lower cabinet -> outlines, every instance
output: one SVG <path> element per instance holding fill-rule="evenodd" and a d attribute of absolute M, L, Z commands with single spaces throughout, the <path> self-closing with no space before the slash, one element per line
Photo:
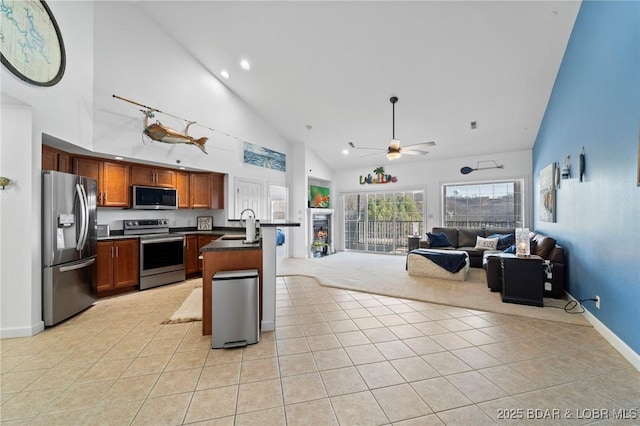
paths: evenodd
<path fill-rule="evenodd" d="M 97 242 L 97 283 L 98 297 L 113 294 L 119 292 L 116 290 L 130 289 L 138 285 L 139 269 L 139 241 L 136 239 L 121 239 L 123 240 L 101 241 Z"/>
<path fill-rule="evenodd" d="M 186 238 L 185 271 L 187 275 L 200 274 L 202 271 L 202 263 L 200 249 L 211 242 L 219 238 L 219 236 L 211 235 L 187 235 Z"/>
<path fill-rule="evenodd" d="M 185 263 L 185 271 L 186 275 L 194 274 L 199 272 L 199 262 L 198 258 L 199 254 L 198 245 L 198 235 L 187 235 L 185 238 L 186 242 Z"/>

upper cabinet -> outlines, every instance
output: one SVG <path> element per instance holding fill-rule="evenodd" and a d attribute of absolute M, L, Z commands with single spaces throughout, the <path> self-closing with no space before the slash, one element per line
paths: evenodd
<path fill-rule="evenodd" d="M 184 208 L 224 209 L 224 174 L 204 172 L 176 172 L 176 177 L 178 196 L 178 208 Z"/>
<path fill-rule="evenodd" d="M 190 193 L 190 208 L 211 208 L 212 192 L 211 183 L 211 173 L 190 173 L 190 183 L 189 187 Z"/>
<path fill-rule="evenodd" d="M 224 174 L 216 173 L 212 173 L 212 198 L 211 209 L 224 209 L 224 194 L 225 196 L 224 187 Z"/>
<path fill-rule="evenodd" d="M 42 145 L 42 170 L 56 170 L 90 177 L 98 181 L 97 205 L 103 207 L 122 207 L 127 208 L 131 206 L 131 185 L 149 186 L 171 188 L 177 189 L 178 197 L 178 208 L 224 209 L 224 174 L 212 172 L 191 172 L 118 161 L 105 160 L 97 157 L 81 156 L 72 156 L 67 153 L 48 146 Z"/>
<path fill-rule="evenodd" d="M 178 208 L 190 208 L 191 199 L 190 196 L 190 177 L 188 172 L 178 171 L 176 174 L 176 187 L 178 194 Z"/>
<path fill-rule="evenodd" d="M 150 167 L 139 165 L 131 165 L 131 185 L 153 186 L 159 187 L 176 188 L 176 172 L 168 169 Z"/>
<path fill-rule="evenodd" d="M 68 153 L 56 149 L 46 145 L 42 145 L 42 170 L 51 170 L 63 172 L 67 173 L 71 172 L 70 157 Z"/>
<path fill-rule="evenodd" d="M 125 163 L 114 162 L 84 157 L 78 157 L 73 159 L 73 173 L 93 178 L 98 181 L 97 205 L 107 207 L 130 207 L 130 200 L 129 165 Z"/>

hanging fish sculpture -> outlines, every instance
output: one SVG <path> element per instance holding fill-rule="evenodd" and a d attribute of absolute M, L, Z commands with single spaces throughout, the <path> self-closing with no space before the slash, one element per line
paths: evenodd
<path fill-rule="evenodd" d="M 142 132 L 153 140 L 165 143 L 174 144 L 190 144 L 199 148 L 203 153 L 208 154 L 205 149 L 205 144 L 209 138 L 203 137 L 196 139 L 188 135 L 188 128 L 196 122 L 189 122 L 186 127 L 184 134 L 178 132 L 168 127 L 164 126 L 158 121 L 157 122 L 149 125 L 149 118 L 153 116 L 153 110 L 150 110 L 145 113 L 145 128 Z"/>

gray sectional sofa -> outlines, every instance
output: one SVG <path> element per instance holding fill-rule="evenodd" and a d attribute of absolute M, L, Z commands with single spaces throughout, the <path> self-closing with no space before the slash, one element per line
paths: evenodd
<path fill-rule="evenodd" d="M 510 245 L 515 242 L 515 228 L 494 228 L 476 229 L 462 228 L 434 227 L 431 234 L 437 234 L 444 233 L 450 243 L 450 246 L 433 246 L 428 237 L 419 242 L 420 248 L 446 249 L 464 251 L 468 253 L 471 267 L 482 268 L 483 256 L 487 249 L 476 248 L 477 237 L 487 238 L 493 235 L 509 235 L 513 236 L 513 241 Z M 501 249 L 492 250 L 500 253 L 505 247 Z"/>

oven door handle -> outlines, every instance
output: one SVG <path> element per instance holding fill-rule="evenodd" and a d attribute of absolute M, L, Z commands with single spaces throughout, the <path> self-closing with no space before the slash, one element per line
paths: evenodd
<path fill-rule="evenodd" d="M 184 243 L 184 237 L 169 237 L 165 238 L 154 238 L 146 240 L 142 239 L 141 241 L 140 239 L 140 243 L 144 245 L 145 244 L 157 243 L 170 242 L 183 241 Z"/>

